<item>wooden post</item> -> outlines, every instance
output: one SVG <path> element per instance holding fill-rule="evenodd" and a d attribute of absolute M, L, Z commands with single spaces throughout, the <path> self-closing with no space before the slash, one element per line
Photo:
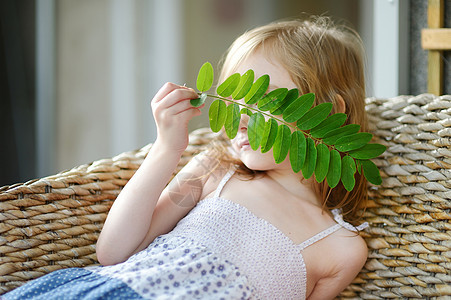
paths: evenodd
<path fill-rule="evenodd" d="M 428 53 L 428 92 L 437 95 L 441 95 L 443 90 L 443 69 L 442 50 L 434 50 L 430 49 Z M 443 27 L 444 23 L 444 0 L 428 0 L 428 26 L 430 29 Z"/>

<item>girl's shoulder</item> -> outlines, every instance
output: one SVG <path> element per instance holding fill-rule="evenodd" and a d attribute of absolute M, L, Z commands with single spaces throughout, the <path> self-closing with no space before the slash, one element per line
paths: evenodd
<path fill-rule="evenodd" d="M 201 199 L 203 199 L 205 195 L 207 195 L 213 191 L 219 183 L 220 181 L 231 168 L 232 166 L 229 164 L 225 163 L 221 160 L 215 154 L 210 151 L 203 151 L 192 158 L 190 162 L 181 170 L 177 176 L 184 174 L 181 176 L 187 176 L 191 178 L 195 178 L 201 183 L 202 187 L 202 192 Z"/>
<path fill-rule="evenodd" d="M 368 252 L 367 246 L 363 238 L 357 234 L 342 227 L 337 233 L 326 239 L 316 247 L 309 249 L 313 254 L 310 258 L 317 261 L 313 273 L 315 284 L 308 298 L 317 299 L 326 299 L 335 297 L 341 291 L 349 285 L 354 279 L 362 268 L 366 261 Z M 333 255 L 330 255 L 330 249 L 333 249 Z"/>

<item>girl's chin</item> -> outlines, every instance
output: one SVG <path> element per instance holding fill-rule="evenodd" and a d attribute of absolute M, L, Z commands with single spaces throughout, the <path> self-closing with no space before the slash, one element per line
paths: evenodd
<path fill-rule="evenodd" d="M 247 156 L 247 154 L 249 154 L 254 150 L 247 151 L 243 150 L 241 158 L 242 162 L 250 169 L 258 171 L 265 171 L 277 168 L 277 166 L 275 163 L 273 158 L 271 156 L 269 159 L 266 157 L 262 157 L 261 154 L 259 156 L 255 156 L 255 154 Z"/>

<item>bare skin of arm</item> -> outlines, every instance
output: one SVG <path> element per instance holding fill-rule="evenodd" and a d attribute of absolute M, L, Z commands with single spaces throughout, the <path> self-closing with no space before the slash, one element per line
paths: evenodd
<path fill-rule="evenodd" d="M 333 299 L 352 282 L 362 268 L 366 261 L 367 257 L 367 247 L 365 242 L 360 236 L 352 236 L 338 237 L 334 242 L 331 238 L 331 244 L 321 245 L 318 242 L 319 249 L 312 249 L 321 257 L 321 265 L 323 266 L 318 268 L 322 274 L 319 274 L 319 278 L 307 298 L 310 300 L 316 300 Z M 344 241 L 339 239 L 347 239 Z"/>
<path fill-rule="evenodd" d="M 152 101 L 152 108 L 157 127 L 157 139 L 140 167 L 121 192 L 115 201 L 109 213 L 97 243 L 97 256 L 100 263 L 104 265 L 110 265 L 124 261 L 134 253 L 148 245 L 155 236 L 169 231 L 192 207 L 181 207 L 171 202 L 168 191 L 163 192 L 171 177 L 180 159 L 181 155 L 188 145 L 188 122 L 195 116 L 200 115 L 200 109 L 192 107 L 189 100 L 198 97 L 192 89 L 168 83 L 161 88 Z M 199 199 L 192 199 L 193 203 Z M 195 169 L 195 165 L 190 167 Z"/>

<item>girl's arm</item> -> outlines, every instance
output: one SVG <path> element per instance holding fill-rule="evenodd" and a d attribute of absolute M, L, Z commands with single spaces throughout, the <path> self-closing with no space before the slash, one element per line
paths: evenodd
<path fill-rule="evenodd" d="M 309 300 L 314 300 L 335 299 L 339 293 L 347 287 L 359 273 L 365 263 L 367 258 L 368 250 L 365 241 L 359 236 L 355 236 L 353 237 L 344 237 L 346 240 L 333 248 L 333 253 L 330 263 L 328 274 L 317 282 L 312 292 L 308 297 Z M 323 252 L 330 255 L 330 249 Z"/>
<path fill-rule="evenodd" d="M 189 100 L 198 97 L 192 89 L 168 83 L 161 88 L 152 101 L 152 108 L 157 128 L 157 139 L 140 167 L 126 185 L 115 201 L 109 213 L 97 243 L 97 256 L 100 263 L 104 265 L 116 264 L 125 260 L 139 249 L 143 248 L 143 242 L 150 243 L 148 234 L 150 230 L 153 236 L 169 231 L 192 206 L 184 207 L 172 204 L 168 192 L 162 193 L 170 179 L 180 159 L 181 155 L 188 145 L 188 121 L 200 113 L 199 108 L 192 107 Z M 162 202 L 158 206 L 162 216 L 156 210 L 157 202 Z M 192 194 L 198 197 L 201 194 Z M 194 196 L 193 201 L 197 201 Z"/>
<path fill-rule="evenodd" d="M 178 221 L 186 215 L 199 201 L 202 195 L 208 194 L 210 191 L 205 182 L 211 177 L 216 179 L 218 172 L 212 172 L 218 165 L 215 159 L 209 156 L 205 153 L 201 153 L 193 158 L 174 178 L 163 191 L 158 201 L 153 213 L 149 229 L 141 244 L 136 248 L 133 254 L 145 249 L 157 236 L 167 233 L 175 227 Z"/>

